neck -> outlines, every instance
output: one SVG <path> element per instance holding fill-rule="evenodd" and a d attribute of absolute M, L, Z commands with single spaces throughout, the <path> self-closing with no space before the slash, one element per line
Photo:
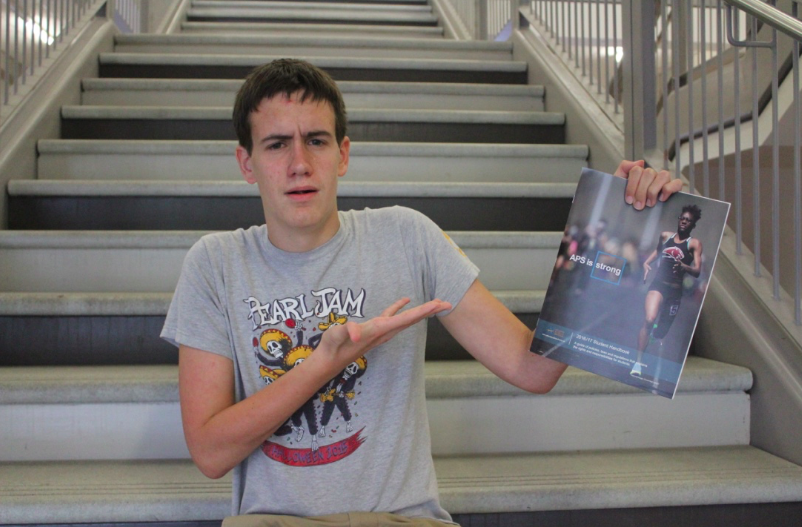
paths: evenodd
<path fill-rule="evenodd" d="M 323 245 L 334 237 L 337 233 L 340 227 L 339 216 L 335 214 L 332 219 L 322 228 L 296 229 L 286 230 L 271 224 L 267 222 L 268 239 L 273 246 L 283 251 L 293 253 L 302 253 L 311 251 Z"/>

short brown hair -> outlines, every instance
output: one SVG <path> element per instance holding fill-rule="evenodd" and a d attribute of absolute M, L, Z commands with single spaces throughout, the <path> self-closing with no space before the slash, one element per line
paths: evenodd
<path fill-rule="evenodd" d="M 340 145 L 346 134 L 347 119 L 344 101 L 335 81 L 323 70 L 305 61 L 294 59 L 277 59 L 253 70 L 246 78 L 236 97 L 233 113 L 233 121 L 239 144 L 251 153 L 253 145 L 250 114 L 255 111 L 264 99 L 269 99 L 278 94 L 284 94 L 288 97 L 299 92 L 301 101 L 324 101 L 331 104 L 335 117 L 335 138 Z"/>

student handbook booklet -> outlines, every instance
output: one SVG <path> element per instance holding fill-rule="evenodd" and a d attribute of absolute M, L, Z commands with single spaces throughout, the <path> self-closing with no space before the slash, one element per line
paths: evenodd
<path fill-rule="evenodd" d="M 713 270 L 730 207 L 728 203 L 685 193 L 676 193 L 666 201 L 640 211 L 625 203 L 626 180 L 585 168 L 580 177 L 530 351 L 670 399 L 674 397 Z"/>

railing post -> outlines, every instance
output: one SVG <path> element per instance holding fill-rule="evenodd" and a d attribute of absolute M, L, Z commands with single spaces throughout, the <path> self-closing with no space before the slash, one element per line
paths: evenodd
<path fill-rule="evenodd" d="M 116 0 L 106 0 L 105 11 L 106 18 L 110 21 L 114 22 L 115 12 L 116 8 L 115 4 Z"/>
<path fill-rule="evenodd" d="M 513 31 L 520 29 L 520 18 L 519 9 L 522 4 L 522 0 L 509 0 L 510 6 L 510 14 L 512 26 Z"/>
<path fill-rule="evenodd" d="M 487 40 L 488 16 L 487 0 L 475 0 L 474 4 L 475 6 L 475 17 L 474 40 Z"/>
<path fill-rule="evenodd" d="M 625 154 L 628 159 L 643 159 L 647 151 L 655 148 L 657 143 L 656 122 L 656 109 L 654 31 L 655 25 L 654 4 L 653 0 L 622 0 L 623 41 L 625 53 L 623 59 L 623 96 L 625 139 Z"/>

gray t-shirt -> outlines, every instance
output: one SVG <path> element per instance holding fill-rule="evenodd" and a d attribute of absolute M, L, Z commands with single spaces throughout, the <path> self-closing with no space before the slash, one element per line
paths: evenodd
<path fill-rule="evenodd" d="M 372 319 L 400 297 L 409 297 L 413 306 L 437 297 L 456 305 L 477 276 L 478 270 L 431 220 L 410 209 L 395 207 L 386 209 L 339 212 L 341 227 L 330 241 L 307 253 L 287 253 L 270 244 L 265 226 L 204 236 L 188 253 L 162 334 L 166 340 L 230 357 L 234 362 L 237 402 L 253 394 L 293 367 L 315 349 L 323 332 L 333 324 Z M 309 516 L 354 511 L 378 511 L 450 521 L 449 515 L 439 506 L 425 402 L 424 367 L 426 323 L 422 321 L 366 354 L 325 386 L 282 427 L 234 470 L 232 515 L 265 513 Z"/>

